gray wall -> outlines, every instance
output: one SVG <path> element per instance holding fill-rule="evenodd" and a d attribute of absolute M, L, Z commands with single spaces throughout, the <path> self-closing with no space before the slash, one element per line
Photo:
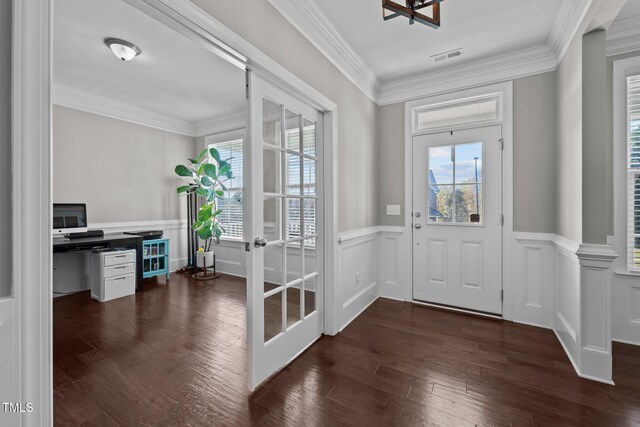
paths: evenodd
<path fill-rule="evenodd" d="M 89 226 L 98 223 L 166 220 L 186 218 L 183 206 L 184 202 L 174 191 L 180 180 L 173 171 L 176 164 L 186 162 L 196 151 L 195 138 L 185 136 L 85 112 L 54 105 L 53 112 L 53 202 L 86 202 Z"/>
<path fill-rule="evenodd" d="M 333 101 L 338 105 L 338 175 L 339 231 L 346 231 L 376 225 L 377 190 L 376 185 L 376 136 L 377 106 L 354 85 L 304 37 L 266 0 L 256 0 L 245 2 L 222 0 L 192 0 L 203 9 Z"/>
<path fill-rule="evenodd" d="M 554 233 L 555 229 L 555 142 L 556 115 L 555 108 L 555 73 L 551 72 L 514 80 L 514 229 L 519 231 Z M 386 204 L 399 204 L 404 208 L 404 103 L 398 103 L 380 108 L 378 128 L 379 146 L 378 170 L 385 172 L 379 175 L 377 185 L 379 193 L 378 220 L 379 225 L 404 225 L 404 211 L 402 216 L 386 216 Z"/>
<path fill-rule="evenodd" d="M 0 298 L 11 295 L 11 251 L 6 249 L 10 247 L 11 241 L 11 124 L 11 45 L 12 39 L 11 35 L 12 27 L 11 22 L 12 18 L 11 1 L 0 1 L 0 8 L 0 182 L 4 183 L 0 187 L 0 241 L 5 249 L 0 251 L 0 270 L 3 274 L 0 279 Z"/>
<path fill-rule="evenodd" d="M 557 82 L 556 87 L 557 101 L 556 168 L 557 183 L 556 204 L 556 233 L 576 242 L 582 242 L 582 37 L 578 34 L 571 43 L 557 71 Z"/>
<path fill-rule="evenodd" d="M 582 61 L 582 74 L 583 78 L 582 97 L 582 128 L 583 132 L 582 157 L 582 234 L 583 242 L 597 244 L 607 244 L 607 190 L 606 186 L 607 172 L 607 79 L 606 32 L 602 30 L 595 30 L 583 36 Z"/>

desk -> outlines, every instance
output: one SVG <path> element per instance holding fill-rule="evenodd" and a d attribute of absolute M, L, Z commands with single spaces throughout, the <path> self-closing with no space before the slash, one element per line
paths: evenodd
<path fill-rule="evenodd" d="M 99 237 L 94 237 L 70 239 L 66 238 L 53 238 L 53 253 L 64 253 L 82 251 L 88 251 L 105 248 L 123 248 L 136 250 L 136 290 L 139 290 L 142 284 L 143 273 L 142 248 L 143 237 L 139 236 L 123 234 L 109 234 Z"/>

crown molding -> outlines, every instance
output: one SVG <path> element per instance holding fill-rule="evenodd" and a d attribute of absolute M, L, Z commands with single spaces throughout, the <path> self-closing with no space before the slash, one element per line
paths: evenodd
<path fill-rule="evenodd" d="M 246 127 L 246 121 L 247 117 L 245 109 L 238 111 L 198 122 L 195 125 L 195 130 L 196 136 L 206 136 L 223 132 L 244 128 Z"/>
<path fill-rule="evenodd" d="M 53 96 L 53 104 L 108 117 L 165 131 L 193 137 L 196 136 L 196 127 L 194 123 L 187 121 L 156 113 L 126 104 L 107 99 L 87 92 L 66 86 L 54 83 L 52 88 Z"/>
<path fill-rule="evenodd" d="M 594 0 L 563 0 L 554 22 L 548 39 L 547 44 L 555 55 L 559 64 L 564 56 L 570 44 L 585 18 Z"/>
<path fill-rule="evenodd" d="M 521 77 L 555 70 L 557 66 L 556 57 L 547 45 L 541 45 L 536 47 L 477 61 L 454 67 L 443 68 L 434 72 L 413 76 L 383 84 L 381 90 L 381 94 L 378 100 L 378 105 L 385 105 L 474 87 L 506 81 Z"/>
<path fill-rule="evenodd" d="M 627 53 L 633 51 L 640 50 L 640 16 L 637 16 L 618 21 L 614 21 L 606 33 L 607 43 L 607 55 L 610 56 Z"/>
<path fill-rule="evenodd" d="M 304 36 L 357 87 L 367 96 L 375 102 L 377 99 L 380 87 L 380 83 L 374 72 L 347 41 L 313 0 L 300 0 L 296 1 L 286 0 L 268 0 L 272 5 Z"/>

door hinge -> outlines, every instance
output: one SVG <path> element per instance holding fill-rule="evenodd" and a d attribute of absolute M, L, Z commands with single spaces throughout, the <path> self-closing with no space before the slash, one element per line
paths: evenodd
<path fill-rule="evenodd" d="M 245 242 L 245 250 L 246 252 L 250 252 L 251 248 L 251 243 L 249 242 Z"/>
<path fill-rule="evenodd" d="M 501 301 L 504 301 L 504 290 L 501 290 Z"/>
<path fill-rule="evenodd" d="M 245 73 L 245 93 L 246 99 L 249 99 L 249 70 L 246 70 Z"/>
<path fill-rule="evenodd" d="M 501 151 L 505 150 L 504 149 L 504 140 L 505 139 L 501 138 L 498 140 L 500 143 Z"/>
<path fill-rule="evenodd" d="M 501 214 L 500 219 L 500 225 L 503 226 L 504 226 L 504 216 L 505 215 Z"/>

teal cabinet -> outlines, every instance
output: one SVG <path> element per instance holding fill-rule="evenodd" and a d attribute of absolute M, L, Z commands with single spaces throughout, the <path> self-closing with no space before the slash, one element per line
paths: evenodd
<path fill-rule="evenodd" d="M 153 277 L 154 276 L 165 275 L 166 279 L 169 279 L 169 239 L 158 239 L 156 240 L 147 240 L 143 241 L 143 278 Z"/>

